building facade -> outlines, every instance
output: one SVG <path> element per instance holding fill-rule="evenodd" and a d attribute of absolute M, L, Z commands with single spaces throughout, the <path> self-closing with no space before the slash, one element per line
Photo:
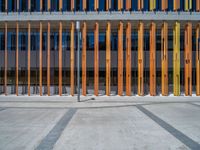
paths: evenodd
<path fill-rule="evenodd" d="M 81 95 L 122 95 L 132 96 L 137 95 L 141 96 L 150 94 L 152 96 L 160 95 L 167 96 L 171 94 L 178 96 L 182 95 L 191 96 L 194 94 L 200 97 L 200 0 L 0 0 L 0 94 L 5 95 L 15 94 L 18 95 L 73 95 L 77 93 L 76 84 L 77 64 L 76 66 L 77 46 L 77 34 L 75 25 L 77 21 L 81 21 Z"/>

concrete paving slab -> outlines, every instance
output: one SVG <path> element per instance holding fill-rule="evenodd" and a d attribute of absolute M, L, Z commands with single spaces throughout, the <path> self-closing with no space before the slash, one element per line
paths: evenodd
<path fill-rule="evenodd" d="M 78 110 L 76 114 L 68 125 L 63 132 L 63 133 L 57 142 L 54 147 L 55 150 L 61 150 L 65 149 L 74 150 L 103 150 L 124 150 L 131 149 L 129 150 L 138 149 L 146 149 L 150 150 L 161 149 L 163 150 L 168 149 L 178 149 L 183 150 L 189 148 L 179 141 L 149 118 L 144 114 L 134 107 L 129 107 L 127 108 L 119 108 L 97 109 L 84 109 Z"/>
<path fill-rule="evenodd" d="M 161 105 L 163 104 L 155 105 L 145 105 L 144 107 L 151 112 L 163 120 L 168 123 L 172 126 L 186 135 L 193 140 L 199 143 L 200 145 L 200 108 L 194 106 L 186 103 L 178 104 L 172 103 L 174 104 L 169 104 Z"/>
<path fill-rule="evenodd" d="M 65 110 L 52 110 L 44 109 L 46 110 L 24 109 L 7 109 L 5 110 L 0 112 L 0 149 L 5 150 L 17 150 L 30 149 L 34 149 L 55 125 L 65 112 Z"/>

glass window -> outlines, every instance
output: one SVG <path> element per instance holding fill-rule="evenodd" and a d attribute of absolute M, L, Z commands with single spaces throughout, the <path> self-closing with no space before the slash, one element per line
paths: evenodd
<path fill-rule="evenodd" d="M 162 4 L 161 0 L 157 0 L 156 3 L 156 9 L 157 11 L 161 11 L 162 9 Z"/>
<path fill-rule="evenodd" d="M 62 49 L 66 51 L 67 49 L 69 52 L 70 48 L 70 36 L 69 32 L 63 32 L 62 37 Z"/>
<path fill-rule="evenodd" d="M 149 30 L 145 30 L 144 35 L 144 51 L 149 51 L 150 49 L 150 44 L 149 41 L 150 43 L 149 34 Z"/>
<path fill-rule="evenodd" d="M 40 37 L 38 32 L 32 32 L 31 35 L 31 50 L 34 51 L 38 51 L 39 49 L 39 44 L 41 43 L 37 42 L 41 40 L 39 39 Z"/>
<path fill-rule="evenodd" d="M 59 11 L 59 0 L 51 0 L 51 11 Z"/>
<path fill-rule="evenodd" d="M 184 2 L 185 4 L 184 0 L 180 0 L 180 11 L 184 11 Z"/>
<path fill-rule="evenodd" d="M 82 4 L 82 0 L 74 0 L 75 6 L 75 10 L 78 11 L 82 11 L 83 10 L 82 7 L 83 7 Z"/>
<path fill-rule="evenodd" d="M 173 0 L 168 0 L 168 9 L 169 11 L 173 11 L 174 10 L 173 7 Z"/>
<path fill-rule="evenodd" d="M 5 12 L 5 0 L 1 0 L 0 3 L 0 12 Z"/>
<path fill-rule="evenodd" d="M 111 36 L 111 50 L 113 51 L 117 51 L 118 49 L 118 35 L 117 31 L 115 32 L 113 32 Z"/>
<path fill-rule="evenodd" d="M 7 44 L 8 48 L 8 50 L 13 51 L 17 50 L 16 49 L 16 33 L 14 32 L 8 32 L 7 42 L 8 46 Z"/>
<path fill-rule="evenodd" d="M 192 10 L 195 11 L 196 11 L 196 0 L 192 0 Z"/>
<path fill-rule="evenodd" d="M 28 11 L 28 1 L 26 0 L 19 0 L 19 11 L 22 12 Z"/>
<path fill-rule="evenodd" d="M 58 32 L 52 32 L 50 38 L 50 50 L 54 51 L 58 51 L 59 41 L 59 37 Z"/>
<path fill-rule="evenodd" d="M 87 0 L 87 11 L 94 11 L 94 0 Z"/>
<path fill-rule="evenodd" d="M 149 0 L 144 0 L 144 6 L 143 10 L 146 11 L 150 10 L 149 9 L 149 5 L 150 7 L 149 2 Z"/>
<path fill-rule="evenodd" d="M 71 9 L 71 2 L 68 0 L 63 0 L 63 11 L 70 11 Z"/>
<path fill-rule="evenodd" d="M 94 51 L 94 32 L 89 32 L 87 35 L 87 50 L 90 50 Z"/>
<path fill-rule="evenodd" d="M 138 9 L 138 0 L 132 0 L 132 9 L 133 11 L 137 11 Z"/>
<path fill-rule="evenodd" d="M 99 50 L 106 50 L 106 36 L 105 32 L 100 32 L 99 35 Z"/>
<path fill-rule="evenodd" d="M 0 51 L 4 51 L 5 49 L 5 36 L 4 32 L 0 32 Z"/>
<path fill-rule="evenodd" d="M 27 51 L 28 47 L 28 36 L 27 32 L 19 32 L 19 50 L 23 51 Z"/>
<path fill-rule="evenodd" d="M 180 35 L 180 51 L 184 51 L 184 47 L 185 43 L 184 45 L 185 38 L 184 40 L 185 37 L 184 34 L 184 30 L 182 29 L 181 28 Z"/>
<path fill-rule="evenodd" d="M 31 11 L 40 11 L 40 0 L 31 0 Z"/>
<path fill-rule="evenodd" d="M 43 10 L 43 11 L 47 11 L 47 0 L 43 0 L 43 6 L 42 4 Z"/>
<path fill-rule="evenodd" d="M 157 51 L 161 51 L 161 30 L 159 28 L 156 33 L 156 49 Z"/>
<path fill-rule="evenodd" d="M 15 0 L 8 0 L 8 10 L 9 12 L 13 12 L 17 11 L 17 4 Z"/>
<path fill-rule="evenodd" d="M 168 34 L 168 49 L 169 51 L 173 51 L 173 29 L 169 29 Z"/>
<path fill-rule="evenodd" d="M 133 48 L 131 48 L 133 52 L 134 51 L 138 51 L 138 33 L 136 29 L 132 31 L 131 39 L 133 39 L 131 41 L 132 43 L 131 47 Z"/>
<path fill-rule="evenodd" d="M 47 50 L 47 34 L 48 33 L 44 32 L 42 34 L 42 50 L 45 51 Z"/>
<path fill-rule="evenodd" d="M 105 11 L 106 9 L 106 0 L 101 0 L 101 3 L 99 0 L 99 11 Z"/>
<path fill-rule="evenodd" d="M 118 9 L 118 0 L 111 0 L 111 10 L 113 11 L 117 11 Z"/>

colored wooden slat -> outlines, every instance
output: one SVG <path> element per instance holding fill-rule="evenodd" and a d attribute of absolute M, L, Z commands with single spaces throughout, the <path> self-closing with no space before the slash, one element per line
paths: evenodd
<path fill-rule="evenodd" d="M 94 10 L 97 11 L 99 8 L 99 0 L 95 0 Z"/>
<path fill-rule="evenodd" d="M 162 0 L 162 11 L 163 11 L 167 10 L 168 6 L 168 1 L 166 0 Z"/>
<path fill-rule="evenodd" d="M 144 70 L 143 72 L 144 68 L 144 59 L 143 61 L 144 56 L 144 52 L 143 47 L 144 43 L 143 39 L 144 41 L 144 24 L 143 22 L 139 22 L 138 33 L 138 94 L 139 96 L 143 96 L 144 94 L 144 76 L 143 78 L 144 72 L 143 74 Z"/>
<path fill-rule="evenodd" d="M 8 0 L 5 0 L 5 10 L 7 13 L 8 9 Z"/>
<path fill-rule="evenodd" d="M 126 9 L 127 11 L 131 10 L 131 0 L 126 0 Z"/>
<path fill-rule="evenodd" d="M 156 9 L 156 0 L 150 0 L 150 10 L 152 11 Z"/>
<path fill-rule="evenodd" d="M 110 78 L 111 66 L 111 23 L 109 22 L 107 23 L 106 36 L 106 95 L 109 96 L 110 94 L 110 80 L 111 76 Z"/>
<path fill-rule="evenodd" d="M 43 11 L 43 0 L 40 0 L 40 11 Z"/>
<path fill-rule="evenodd" d="M 19 33 L 19 24 L 17 21 L 16 26 L 16 96 L 18 96 L 18 69 L 19 71 L 18 67 L 20 66 L 18 64 L 19 60 L 18 62 L 19 54 L 18 56 L 19 52 L 18 46 L 19 48 L 18 43 L 19 45 L 19 35 L 18 37 Z"/>
<path fill-rule="evenodd" d="M 47 31 L 48 29 L 47 34 L 47 95 L 50 96 L 50 30 L 51 26 L 50 28 L 50 22 L 48 22 L 48 27 Z"/>
<path fill-rule="evenodd" d="M 121 21 L 118 26 L 118 95 L 122 96 L 123 94 L 123 24 Z"/>
<path fill-rule="evenodd" d="M 71 11 L 74 11 L 75 7 L 74 0 L 71 0 Z"/>
<path fill-rule="evenodd" d="M 30 36 L 31 32 L 31 25 L 29 21 L 28 23 L 28 96 L 30 96 L 30 82 L 31 78 L 30 80 L 31 77 L 30 64 L 31 66 L 30 61 L 31 58 L 30 54 L 31 40 L 31 34 Z"/>
<path fill-rule="evenodd" d="M 106 10 L 109 11 L 111 7 L 111 0 L 106 0 Z"/>
<path fill-rule="evenodd" d="M 185 44 L 184 59 L 185 59 L 184 63 L 185 65 L 184 64 L 185 70 L 185 94 L 186 96 L 190 95 L 191 97 L 192 93 L 192 25 L 191 23 L 187 23 L 186 27 L 185 28 Z"/>
<path fill-rule="evenodd" d="M 59 25 L 59 95 L 62 96 L 62 22 L 60 22 Z"/>
<path fill-rule="evenodd" d="M 143 10 L 144 6 L 144 0 L 138 0 L 138 9 L 139 11 Z"/>
<path fill-rule="evenodd" d="M 173 35 L 173 43 L 174 47 L 173 54 L 173 78 L 174 82 L 173 83 L 174 87 L 173 91 L 174 89 L 174 94 L 175 96 L 179 96 L 180 94 L 180 23 L 178 22 L 176 22 L 174 26 Z"/>
<path fill-rule="evenodd" d="M 128 22 L 126 28 L 126 94 L 127 96 L 131 96 L 131 24 L 132 23 Z"/>
<path fill-rule="evenodd" d="M 70 92 L 73 97 L 74 95 L 74 66 L 75 68 L 74 63 L 75 63 L 74 60 L 74 25 L 75 27 L 74 22 L 72 22 L 71 25 L 71 29 L 70 33 L 71 31 L 70 36 L 71 36 L 70 43 Z"/>
<path fill-rule="evenodd" d="M 86 52 L 87 36 L 87 27 L 86 22 L 83 22 L 82 33 L 82 95 L 86 96 L 86 92 L 87 88 L 86 90 L 87 86 L 86 88 L 87 80 L 86 82 L 87 78 L 87 75 L 86 66 L 87 68 L 86 63 L 86 57 L 87 53 Z"/>
<path fill-rule="evenodd" d="M 199 96 L 200 96 L 200 24 L 198 24 L 196 30 L 196 95 Z"/>
<path fill-rule="evenodd" d="M 180 8 L 180 0 L 174 0 L 174 11 L 178 11 Z"/>
<path fill-rule="evenodd" d="M 62 11 L 63 7 L 63 0 L 59 0 L 59 10 Z"/>
<path fill-rule="evenodd" d="M 119 11 L 123 9 L 123 0 L 118 0 L 118 9 Z"/>
<path fill-rule="evenodd" d="M 155 96 L 156 94 L 156 25 L 153 21 L 150 26 L 150 44 L 149 42 L 150 46 L 150 94 L 151 96 Z"/>
<path fill-rule="evenodd" d="M 48 0 L 47 8 L 49 12 L 50 10 L 51 12 L 51 0 Z"/>
<path fill-rule="evenodd" d="M 42 61 L 43 63 L 42 56 L 43 58 L 42 53 L 42 32 L 43 28 L 42 30 L 43 26 L 41 21 L 40 23 L 40 45 L 39 52 L 39 56 L 40 62 L 39 60 L 40 65 L 39 63 L 40 66 L 39 71 L 40 76 L 39 74 L 39 80 L 40 92 L 40 96 L 42 96 L 42 65 L 43 65 Z"/>
<path fill-rule="evenodd" d="M 162 94 L 163 96 L 167 96 L 168 94 L 168 23 L 164 22 L 162 26 L 161 33 L 161 57 L 162 73 L 162 80 L 161 78 L 162 82 Z"/>
<path fill-rule="evenodd" d="M 83 2 L 83 10 L 85 10 L 86 12 L 87 8 L 87 4 L 86 0 L 82 0 Z"/>
<path fill-rule="evenodd" d="M 17 11 L 19 11 L 19 0 L 17 0 Z"/>
<path fill-rule="evenodd" d="M 196 0 L 196 11 L 200 11 L 200 0 Z"/>
<path fill-rule="evenodd" d="M 94 45 L 94 93 L 97 97 L 98 96 L 99 84 L 99 23 L 96 22 L 95 24 L 94 37 L 95 38 L 94 41 L 95 42 Z"/>
<path fill-rule="evenodd" d="M 31 11 L 31 0 L 28 0 L 28 11 Z"/>
<path fill-rule="evenodd" d="M 7 41 L 8 38 L 7 37 L 7 32 L 8 28 L 7 30 L 8 26 L 6 21 L 5 23 L 5 53 L 4 66 L 5 64 L 4 69 L 4 92 L 6 96 L 7 94 L 7 75 L 8 63 L 7 65 L 8 61 L 8 56 Z"/>

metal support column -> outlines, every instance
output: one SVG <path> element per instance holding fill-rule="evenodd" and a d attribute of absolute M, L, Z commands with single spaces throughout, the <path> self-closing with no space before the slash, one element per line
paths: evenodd
<path fill-rule="evenodd" d="M 6 21 L 5 23 L 5 53 L 4 66 L 5 64 L 4 69 L 4 92 L 6 96 L 7 94 L 7 76 L 8 62 L 8 52 L 7 45 L 7 41 L 8 37 L 7 39 L 7 34 L 8 26 Z"/>
<path fill-rule="evenodd" d="M 18 57 L 19 59 L 19 45 L 18 47 L 19 41 L 19 24 L 17 21 L 16 26 L 16 96 L 18 96 L 18 74 L 19 66 L 18 61 L 19 63 L 18 59 L 19 61 Z"/>
<path fill-rule="evenodd" d="M 62 22 L 59 22 L 59 95 L 62 96 Z"/>
<path fill-rule="evenodd" d="M 196 30 L 196 95 L 199 96 L 200 96 L 200 24 L 198 24 Z"/>
<path fill-rule="evenodd" d="M 39 77 L 40 75 L 39 80 L 40 92 L 40 96 L 44 95 L 42 93 L 42 80 L 43 82 L 42 77 L 42 72 L 43 68 L 42 70 L 43 65 L 43 61 L 42 56 L 43 58 L 42 52 L 43 54 L 42 47 L 42 42 L 43 44 L 42 40 L 43 42 L 42 35 L 43 30 L 42 32 L 43 28 L 42 30 L 43 26 L 41 21 L 40 24 L 40 42 L 39 55 L 39 60 L 40 58 L 39 66 L 40 64 L 39 73 L 40 74 Z"/>
<path fill-rule="evenodd" d="M 50 95 L 50 30 L 51 26 L 50 28 L 50 22 L 48 22 L 48 27 L 47 31 L 48 29 L 47 34 L 47 93 L 49 97 Z"/>
<path fill-rule="evenodd" d="M 28 96 L 30 96 L 30 86 L 31 82 L 30 84 L 31 78 L 30 80 L 31 76 L 30 65 L 31 65 L 30 61 L 31 57 L 30 53 L 31 51 L 30 52 L 31 44 L 31 34 L 30 36 L 31 32 L 31 25 L 29 21 L 28 23 Z"/>

